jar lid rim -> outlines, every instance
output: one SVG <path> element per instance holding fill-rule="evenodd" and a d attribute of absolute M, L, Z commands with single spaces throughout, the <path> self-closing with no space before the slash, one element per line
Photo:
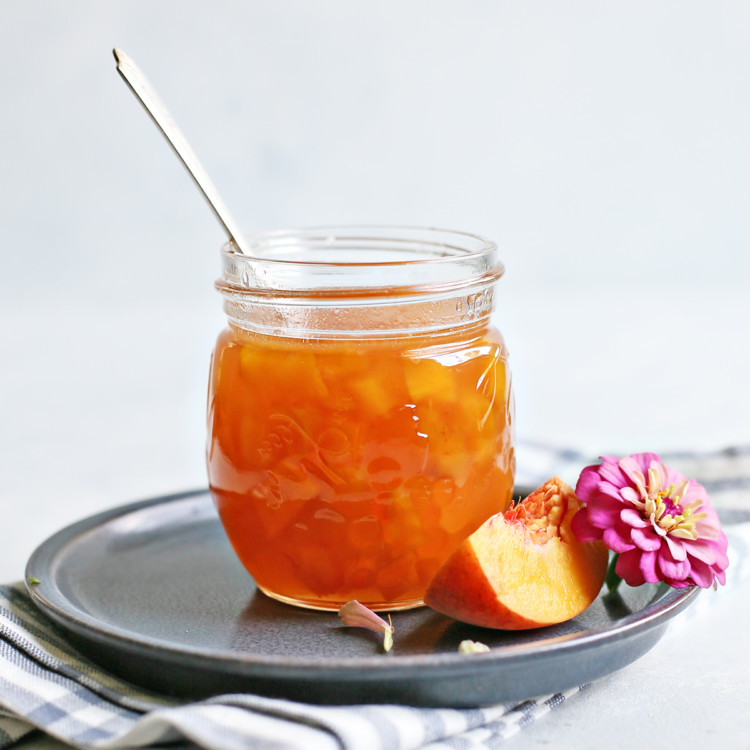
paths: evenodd
<path fill-rule="evenodd" d="M 352 226 L 271 231 L 249 235 L 246 242 L 252 255 L 242 254 L 234 243 L 228 242 L 222 248 L 222 276 L 216 286 L 224 293 L 301 296 L 324 293 L 331 296 L 396 294 L 409 296 L 461 289 L 496 281 L 506 270 L 498 257 L 497 245 L 483 236 L 456 231 L 414 227 Z"/>
<path fill-rule="evenodd" d="M 369 266 L 373 267 L 444 263 L 460 258 L 466 260 L 496 253 L 497 243 L 482 235 L 463 231 L 438 228 L 401 225 L 326 225 L 310 227 L 263 231 L 245 235 L 246 246 L 258 254 L 243 254 L 235 242 L 230 240 L 223 244 L 221 249 L 223 255 L 231 255 L 240 260 L 283 265 L 291 264 L 304 266 L 357 267 Z M 399 246 L 404 248 L 410 245 L 424 248 L 423 254 L 427 256 L 430 250 L 435 254 L 429 257 L 415 257 L 397 260 L 356 260 L 340 261 L 274 257 L 273 252 L 281 256 L 285 248 L 295 247 L 300 242 L 314 243 L 318 247 L 329 247 L 365 243 L 376 243 L 387 249 Z"/>

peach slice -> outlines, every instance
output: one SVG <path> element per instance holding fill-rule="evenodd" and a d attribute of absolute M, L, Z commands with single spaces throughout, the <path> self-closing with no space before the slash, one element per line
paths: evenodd
<path fill-rule="evenodd" d="M 424 601 L 428 606 L 459 621 L 490 628 L 517 630 L 551 625 L 573 618 L 591 604 L 601 590 L 608 564 L 608 551 L 601 542 L 579 543 L 571 528 L 572 518 L 582 504 L 571 488 L 558 477 L 554 477 L 508 511 L 492 516 L 462 543 L 438 570 L 428 587 Z"/>

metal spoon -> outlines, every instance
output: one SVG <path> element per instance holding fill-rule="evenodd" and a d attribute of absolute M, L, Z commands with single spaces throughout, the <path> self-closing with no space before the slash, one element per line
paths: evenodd
<path fill-rule="evenodd" d="M 182 162 L 209 204 L 230 239 L 241 253 L 249 254 L 238 226 L 231 216 L 221 197 L 187 141 L 158 95 L 134 61 L 119 48 L 114 48 L 113 53 L 117 63 L 117 70 L 144 107 Z"/>

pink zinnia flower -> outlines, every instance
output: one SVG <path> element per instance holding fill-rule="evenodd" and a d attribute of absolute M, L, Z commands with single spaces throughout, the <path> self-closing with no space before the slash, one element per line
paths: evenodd
<path fill-rule="evenodd" d="M 692 584 L 706 589 L 716 581 L 724 584 L 727 564 L 727 540 L 704 487 L 662 463 L 658 455 L 651 453 L 641 453 L 619 459 L 609 456 L 602 457 L 602 463 L 586 467 L 580 474 L 575 493 L 586 504 L 573 518 L 572 527 L 579 541 L 601 541 L 617 554 L 616 573 L 631 586 L 662 581 L 678 589 Z"/>

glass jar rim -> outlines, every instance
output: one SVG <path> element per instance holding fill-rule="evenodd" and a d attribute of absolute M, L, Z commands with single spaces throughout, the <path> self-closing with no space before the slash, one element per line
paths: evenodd
<path fill-rule="evenodd" d="M 251 253 L 243 254 L 232 240 L 221 247 L 223 277 L 216 285 L 223 291 L 258 293 L 279 292 L 293 294 L 325 290 L 336 292 L 399 290 L 415 293 L 463 287 L 484 281 L 492 283 L 504 273 L 496 243 L 481 235 L 467 232 L 426 227 L 387 225 L 348 225 L 265 231 L 247 235 L 245 241 Z"/>

